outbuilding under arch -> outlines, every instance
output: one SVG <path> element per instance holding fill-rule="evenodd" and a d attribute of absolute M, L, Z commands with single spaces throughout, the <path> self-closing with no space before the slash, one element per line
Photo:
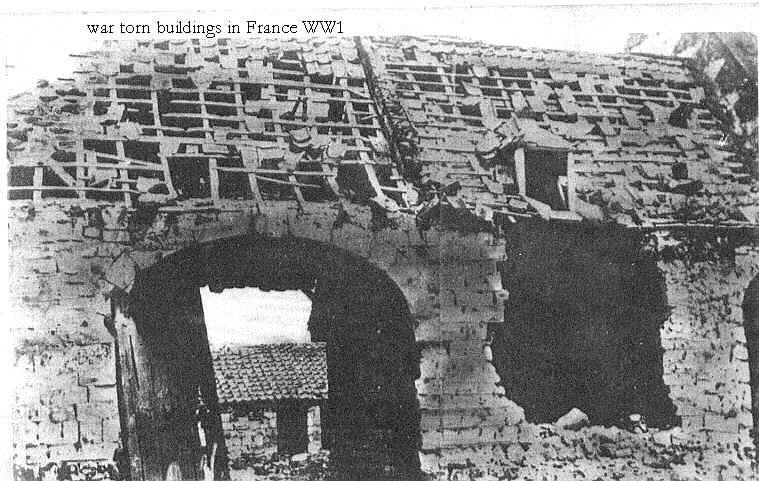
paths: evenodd
<path fill-rule="evenodd" d="M 411 479 L 419 475 L 419 412 L 414 380 L 419 377 L 419 357 L 409 310 L 402 292 L 384 272 L 365 261 L 343 251 L 315 242 L 293 238 L 278 239 L 259 235 L 238 237 L 184 249 L 137 273 L 131 292 L 113 298 L 114 330 L 118 347 L 119 398 L 123 432 L 134 480 L 162 479 L 169 462 L 179 461 L 186 479 L 200 479 L 194 409 L 198 389 L 213 410 L 217 401 L 199 288 L 207 284 L 213 292 L 232 287 L 257 287 L 264 290 L 303 290 L 313 301 L 309 327 L 312 340 L 326 342 L 329 379 L 329 401 L 325 416 L 335 434 L 331 458 L 335 473 L 347 479 Z M 217 464 L 224 466 L 223 448 Z"/>

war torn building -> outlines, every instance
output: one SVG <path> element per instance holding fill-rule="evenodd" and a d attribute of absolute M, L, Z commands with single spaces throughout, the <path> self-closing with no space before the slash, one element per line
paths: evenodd
<path fill-rule="evenodd" d="M 115 42 L 77 57 L 82 63 L 70 79 L 40 83 L 34 92 L 10 100 L 8 129 L 11 321 L 16 339 L 16 380 L 13 420 L 16 466 L 33 468 L 72 459 L 110 459 L 121 441 L 133 480 L 162 480 L 170 462 L 179 462 L 185 480 L 200 478 L 195 408 L 198 391 L 217 414 L 218 401 L 199 288 L 257 287 L 266 290 L 303 290 L 312 300 L 311 341 L 326 343 L 329 392 L 324 414 L 334 421 L 330 463 L 342 479 L 512 479 L 543 475 L 582 479 L 750 478 L 756 465 L 751 434 L 759 404 L 757 184 L 713 109 L 709 89 L 692 63 L 676 58 L 627 54 L 611 56 L 475 44 L 446 39 L 390 38 L 196 40 Z M 576 431 L 549 424 L 575 407 L 585 413 L 591 426 Z M 630 416 L 645 419 L 649 430 L 624 428 Z M 227 448 L 221 444 L 217 475 L 225 476 Z M 223 439 L 220 414 L 209 430 Z"/>

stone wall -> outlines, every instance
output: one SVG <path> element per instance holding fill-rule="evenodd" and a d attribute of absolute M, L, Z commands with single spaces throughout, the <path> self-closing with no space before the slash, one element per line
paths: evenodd
<path fill-rule="evenodd" d="M 308 445 L 308 453 L 316 453 L 322 449 L 322 438 L 321 415 L 321 408 L 318 406 L 309 406 L 307 413 L 307 427 L 309 444 Z"/>
<path fill-rule="evenodd" d="M 47 202 L 34 205 L 15 201 L 10 210 L 11 319 L 18 346 L 19 369 L 24 370 L 14 389 L 18 396 L 15 437 L 17 463 L 45 463 L 48 450 L 55 448 L 60 457 L 111 456 L 120 435 L 113 337 L 106 326 L 113 320 L 112 298 L 131 289 L 136 276 L 166 255 L 190 247 L 245 234 L 308 239 L 339 248 L 381 269 L 403 293 L 410 312 L 421 357 L 418 367 L 417 397 L 422 421 L 423 469 L 433 472 L 469 458 L 478 463 L 483 451 L 498 451 L 501 439 L 513 439 L 513 429 L 503 426 L 521 420 L 521 410 L 505 398 L 494 369 L 485 356 L 486 324 L 502 319 L 504 295 L 495 266 L 504 248 L 490 233 L 461 233 L 433 228 L 424 232 L 417 229 L 412 217 L 402 215 L 383 231 L 374 229 L 371 209 L 350 205 L 337 210 L 328 205 L 311 207 L 307 212 L 284 202 L 267 203 L 261 215 L 239 205 L 216 209 L 172 208 L 145 218 L 143 210 L 130 213 L 119 205 Z M 66 370 L 35 367 L 34 355 L 53 357 L 52 366 L 65 366 Z M 59 435 L 38 440 L 34 429 Z M 485 437 L 478 437 L 479 423 L 484 422 Z M 39 417 L 38 424 L 29 420 L 29 413 Z M 52 414 L 59 411 L 73 413 L 62 417 Z M 72 427 L 81 424 L 81 435 Z"/>
<path fill-rule="evenodd" d="M 14 457 L 18 463 L 36 466 L 65 459 L 112 458 L 120 430 L 116 391 L 115 359 L 112 339 L 104 325 L 104 319 L 110 312 L 110 304 L 101 292 L 97 278 L 112 260 L 110 254 L 118 249 L 118 245 L 84 235 L 84 218 L 68 214 L 63 206 L 45 209 L 24 205 L 10 208 L 10 261 L 9 324 L 16 343 L 15 354 L 13 424 Z"/>
<path fill-rule="evenodd" d="M 221 416 L 222 423 L 229 462 L 232 469 L 244 467 L 252 462 L 258 462 L 271 459 L 278 451 L 278 444 L 277 415 L 275 409 L 250 409 L 225 407 Z M 310 406 L 307 411 L 308 453 L 313 454 L 319 452 L 322 448 L 320 406 Z"/>
<path fill-rule="evenodd" d="M 119 420 L 114 398 L 115 376 L 115 366 L 111 344 L 70 345 L 65 347 L 29 342 L 17 347 L 13 378 L 25 381 L 24 389 L 17 389 L 14 401 L 12 421 L 17 461 L 34 465 L 43 465 L 52 460 L 87 458 L 99 458 L 112 459 L 118 440 Z"/>
<path fill-rule="evenodd" d="M 690 439 L 705 445 L 750 447 L 752 422 L 749 367 L 742 307 L 746 288 L 759 271 L 759 257 L 756 247 L 742 246 L 719 255 L 715 243 L 710 246 L 711 256 L 703 257 L 704 239 L 688 243 L 680 237 L 661 234 L 659 241 L 662 246 L 675 246 L 690 252 L 686 259 L 664 259 L 658 263 L 666 281 L 667 295 L 671 313 L 661 331 L 664 354 L 664 381 L 669 387 L 679 415 L 682 419 L 682 432 Z"/>
<path fill-rule="evenodd" d="M 251 461 L 257 460 L 268 459 L 277 453 L 277 419 L 275 410 L 267 409 L 251 409 L 245 415 L 240 408 L 234 409 L 227 408 L 222 414 L 222 423 L 230 466 L 232 469 L 244 466 Z"/>
<path fill-rule="evenodd" d="M 16 339 L 16 380 L 13 422 L 16 463 L 37 465 L 66 458 L 110 457 L 122 432 L 137 478 L 161 479 L 173 449 L 184 457 L 186 479 L 197 477 L 189 398 L 196 400 L 197 374 L 215 399 L 197 283 L 219 289 L 264 283 L 267 288 L 313 290 L 297 268 L 320 256 L 319 269 L 340 263 L 319 287 L 312 320 L 325 338 L 348 332 L 328 353 L 367 385 L 382 377 L 386 393 L 362 388 L 346 394 L 376 407 L 401 398 L 392 410 L 367 413 L 384 422 L 355 449 L 382 462 L 402 451 L 404 467 L 443 479 L 468 468 L 499 473 L 524 446 L 537 445 L 541 428 L 526 422 L 524 409 L 507 396 L 515 373 L 498 364 L 498 349 L 489 336 L 489 325 L 508 330 L 527 316 L 530 302 L 610 287 L 602 303 L 568 302 L 576 312 L 590 306 L 586 351 L 596 355 L 609 385 L 624 366 L 607 363 L 622 337 L 636 338 L 634 322 L 621 331 L 615 321 L 649 300 L 624 297 L 623 291 L 640 287 L 624 281 L 653 266 L 665 296 L 659 344 L 654 333 L 642 341 L 648 354 L 662 352 L 662 371 L 633 380 L 664 384 L 682 422 L 682 436 L 717 452 L 720 443 L 748 447 L 751 422 L 747 353 L 741 310 L 744 289 L 757 272 L 756 237 L 731 242 L 709 223 L 755 222 L 746 174 L 732 170 L 715 121 L 699 99 L 703 96 L 678 61 L 609 57 L 405 39 L 358 42 L 346 38 L 319 51 L 331 65 L 326 80 L 311 81 L 318 59 L 298 45 L 229 45 L 222 39 L 210 43 L 140 42 L 137 52 L 95 58 L 81 71 L 108 77 L 107 84 L 88 80 L 59 92 L 42 82 L 32 105 L 12 111 L 13 196 L 9 210 L 10 326 Z M 551 230 L 558 223 L 580 216 L 543 212 L 499 183 L 499 168 L 484 159 L 516 140 L 549 147 L 576 141 L 594 155 L 570 156 L 573 170 L 591 179 L 594 202 L 627 212 L 615 218 L 636 233 L 610 236 L 603 226 L 582 224 L 583 236 Z M 685 220 L 715 232 L 707 243 L 694 234 L 671 236 L 661 231 L 651 258 L 613 256 L 634 251 L 648 240 L 636 230 Z M 303 159 L 302 126 L 346 139 L 306 149 L 327 153 L 309 160 L 322 172 L 293 170 Z M 277 175 L 258 191 L 258 147 L 278 150 Z M 688 128 L 672 125 L 665 92 L 698 109 Z M 182 99 L 170 106 L 171 89 L 192 83 L 198 88 L 197 112 L 187 117 Z M 149 470 L 141 471 L 139 424 L 152 428 Z M 172 171 L 168 158 L 185 159 L 203 155 L 203 175 L 183 167 Z M 255 239 L 257 250 L 244 243 L 235 245 L 256 263 L 241 263 L 233 248 L 221 256 L 219 244 Z M 687 200 L 731 205 L 692 211 L 669 208 Z M 119 104 L 149 99 L 150 119 Z M 567 337 L 560 361 L 575 362 L 575 334 Z M 246 88 L 250 74 L 265 74 L 265 94 Z M 297 122 L 300 100 L 292 107 L 289 93 L 314 97 Z M 266 131 L 262 112 L 279 105 L 275 128 Z M 133 79 L 132 53 L 151 60 L 136 67 L 151 74 Z M 211 93 L 223 69 L 241 77 Z M 260 247 L 274 239 L 295 246 L 289 253 Z M 593 281 L 583 285 L 566 272 L 577 266 Z M 535 117 L 562 117 L 547 123 L 565 137 L 537 126 Z M 661 148 L 673 159 L 690 158 L 690 166 L 660 161 Z M 294 172 L 324 177 L 320 184 L 304 183 Z M 317 446 L 316 413 L 311 413 L 310 445 Z M 117 89 L 121 76 L 146 84 Z M 112 175 L 103 193 L 95 172 Z M 503 120 L 515 121 L 511 127 L 493 137 Z M 208 117 L 220 109 L 231 114 L 227 120 Z M 273 133 L 274 141 L 258 144 L 255 138 Z M 168 265 L 170 283 L 155 273 Z M 622 300 L 628 310 L 614 313 L 615 300 Z M 657 326 L 644 312 L 634 320 Z M 550 388 L 533 397 L 534 405 L 550 394 Z M 651 129 L 633 128 L 644 116 Z M 695 172 L 717 169 L 707 177 L 696 179 Z M 452 111 L 441 110 L 441 93 Z M 615 109 L 601 104 L 611 95 Z M 205 48 L 220 54 L 195 55 Z M 283 274 L 280 256 L 290 261 Z"/>
<path fill-rule="evenodd" d="M 423 471 L 443 474 L 456 467 L 471 465 L 495 469 L 507 462 L 510 446 L 536 441 L 537 427 L 524 421 L 523 409 L 508 399 L 491 359 L 487 325 L 502 322 L 507 295 L 497 266 L 519 251 L 491 234 L 438 230 L 418 231 L 410 220 L 402 216 L 391 229 L 371 230 L 371 212 L 357 208 L 347 214 L 352 222 L 335 228 L 338 213 L 326 211 L 271 210 L 268 216 L 253 216 L 243 210 L 212 213 L 159 214 L 148 231 L 134 232 L 118 208 L 100 207 L 97 215 L 67 205 L 52 203 L 33 208 L 21 203 L 11 207 L 11 303 L 17 347 L 14 429 L 16 463 L 36 465 L 61 458 L 110 458 L 118 440 L 119 423 L 113 338 L 106 328 L 114 285 L 129 290 L 137 270 L 145 269 L 162 256 L 183 247 L 251 232 L 313 239 L 348 250 L 382 268 L 405 295 L 415 326 L 415 338 L 421 353 L 416 388 L 420 412 L 421 445 L 419 455 Z M 741 306 L 745 289 L 759 266 L 755 248 L 738 247 L 731 256 L 700 260 L 690 252 L 662 256 L 657 265 L 663 275 L 671 314 L 661 329 L 665 381 L 683 424 L 682 435 L 710 446 L 722 442 L 749 445 L 750 397 Z M 670 246 L 684 242 L 664 236 L 658 250 L 666 254 Z"/>

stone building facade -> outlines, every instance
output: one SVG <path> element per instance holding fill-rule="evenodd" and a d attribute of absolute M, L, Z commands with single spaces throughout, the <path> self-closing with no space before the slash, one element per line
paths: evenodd
<path fill-rule="evenodd" d="M 213 352 L 213 362 L 227 457 L 231 467 L 244 467 L 251 463 L 270 460 L 277 455 L 283 458 L 304 453 L 316 455 L 322 448 L 322 430 L 321 411 L 328 398 L 328 383 L 325 344 L 292 344 L 286 343 L 224 348 Z"/>
<path fill-rule="evenodd" d="M 301 289 L 312 298 L 311 338 L 326 343 L 331 418 L 338 420 L 331 461 L 349 477 L 405 479 L 527 475 L 538 469 L 568 479 L 593 472 L 605 478 L 638 462 L 640 472 L 748 479 L 754 467 L 751 366 L 757 340 L 747 337 L 744 294 L 759 270 L 756 218 L 748 215 L 757 202 L 757 185 L 723 139 L 722 127 L 709 110 L 705 91 L 679 59 L 629 55 L 603 56 L 415 38 L 320 40 L 208 40 L 112 43 L 85 55 L 73 78 L 10 101 L 8 130 L 9 171 L 10 316 L 16 341 L 14 424 L 15 464 L 32 467 L 67 459 L 109 459 L 121 439 L 134 480 L 162 479 L 169 461 L 179 461 L 185 479 L 199 478 L 192 407 L 199 389 L 214 408 L 218 401 L 198 288 Z M 637 437 L 617 431 L 558 432 L 543 423 L 569 404 L 582 405 L 596 424 L 648 410 L 656 432 Z M 549 334 L 563 343 L 557 355 L 542 347 L 528 352 L 534 362 L 516 365 L 512 335 L 534 340 Z M 541 412 L 541 398 L 566 386 L 571 394 Z M 536 396 L 514 371 L 533 376 L 545 396 Z M 221 438 L 222 417 L 212 427 Z M 594 397 L 604 407 L 591 412 Z M 649 391 L 658 405 L 644 402 Z"/>

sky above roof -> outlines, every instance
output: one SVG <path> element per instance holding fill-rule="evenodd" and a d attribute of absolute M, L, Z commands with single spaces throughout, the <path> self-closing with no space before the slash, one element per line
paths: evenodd
<path fill-rule="evenodd" d="M 268 344 L 288 342 L 302 343 L 311 341 L 307 326 L 311 308 L 311 302 L 306 295 L 299 291 L 270 291 L 266 292 L 252 288 L 239 289 L 235 288 L 226 289 L 220 293 L 211 293 L 207 286 L 200 290 L 210 346 L 216 348 L 226 345 L 239 345 Z"/>
<path fill-rule="evenodd" d="M 573 50 L 602 53 L 618 53 L 624 50 L 629 34 L 636 32 L 666 32 L 666 44 L 684 31 L 752 31 L 758 7 L 754 5 L 645 5 L 641 4 L 615 5 L 516 5 L 496 7 L 488 6 L 483 2 L 472 2 L 466 7 L 454 7 L 454 2 L 431 2 L 433 6 L 417 7 L 413 1 L 383 3 L 383 8 L 348 8 L 348 2 L 331 1 L 324 4 L 336 10 L 294 8 L 299 2 L 277 2 L 284 10 L 229 11 L 223 2 L 214 4 L 219 10 L 211 12 L 180 10 L 191 7 L 192 2 L 165 6 L 162 12 L 136 12 L 140 7 L 140 1 L 120 6 L 133 12 L 115 12 L 97 3 L 80 1 L 83 7 L 73 11 L 74 5 L 69 4 L 64 8 L 51 3 L 48 14 L 20 13 L 26 11 L 40 11 L 33 6 L 16 6 L 15 15 L 2 17 L 1 35 L 5 37 L 0 46 L 8 64 L 6 86 L 10 94 L 20 93 L 34 86 L 36 80 L 69 76 L 73 66 L 68 54 L 89 50 L 106 37 L 90 35 L 87 31 L 86 24 L 115 24 L 117 29 L 120 22 L 154 25 L 156 21 L 171 22 L 178 20 L 226 25 L 231 22 L 244 26 L 247 19 L 255 19 L 260 23 L 296 23 L 311 18 L 333 18 L 343 20 L 344 35 L 444 35 L 505 45 Z M 155 38 L 154 33 L 139 38 Z"/>

